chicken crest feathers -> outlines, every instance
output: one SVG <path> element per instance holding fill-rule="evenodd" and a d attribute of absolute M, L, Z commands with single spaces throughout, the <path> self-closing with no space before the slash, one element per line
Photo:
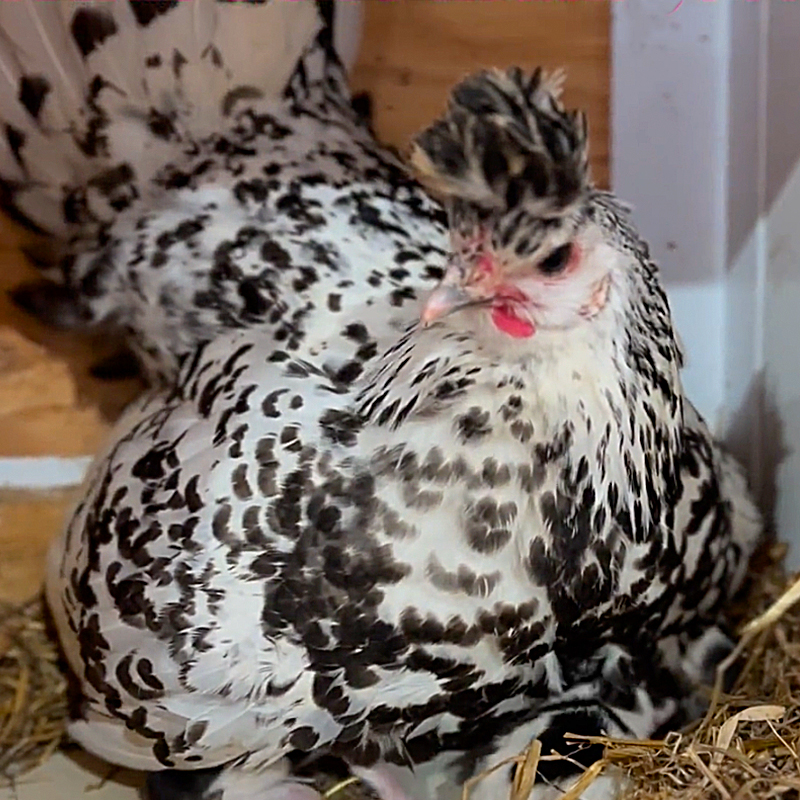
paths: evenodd
<path fill-rule="evenodd" d="M 566 111 L 560 101 L 564 72 L 546 73 L 539 67 L 528 75 L 518 68 L 486 70 L 465 78 L 452 92 L 444 115 L 415 138 L 411 156 L 412 166 L 432 191 L 445 197 L 454 197 L 502 212 L 520 206 L 536 216 L 562 216 L 582 200 L 589 188 L 587 123 L 583 111 Z"/>

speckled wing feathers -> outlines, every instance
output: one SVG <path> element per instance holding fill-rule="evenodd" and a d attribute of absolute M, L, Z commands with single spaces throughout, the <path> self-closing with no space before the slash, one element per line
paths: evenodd
<path fill-rule="evenodd" d="M 280 351 L 300 357 L 312 353 L 343 380 L 353 380 L 376 350 L 376 340 L 405 320 L 409 304 L 442 274 L 444 214 L 369 135 L 352 110 L 340 63 L 330 52 L 331 31 L 321 28 L 312 3 L 219 3 L 209 0 L 185 2 L 81 5 L 94 36 L 89 47 L 78 35 L 67 55 L 81 50 L 82 76 L 145 60 L 145 66 L 126 70 L 145 77 L 144 91 L 136 80 L 130 96 L 103 81 L 77 131 L 55 132 L 30 119 L 14 164 L 26 170 L 27 142 L 65 159 L 77 147 L 83 160 L 66 181 L 53 166 L 44 182 L 8 184 L 18 213 L 29 187 L 35 208 L 47 207 L 40 195 L 49 193 L 59 222 L 44 226 L 56 231 L 65 222 L 74 240 L 55 270 L 65 288 L 31 287 L 24 303 L 63 325 L 110 325 L 122 330 L 151 381 L 173 383 L 181 361 L 191 358 L 198 344 L 226 330 L 258 326 Z M 49 20 L 76 12 L 73 4 L 24 4 L 0 8 L 0 24 L 15 32 L 36 8 Z M 239 41 L 244 28 L 247 38 L 261 31 L 255 56 Z M 39 114 L 64 98 L 53 88 L 44 95 Z M 9 96 L 0 113 L 20 114 L 20 103 Z M 245 90 L 258 71 L 266 72 L 256 91 Z M 88 154 L 76 142 L 90 132 L 93 143 Z M 9 46 L 0 56 L 14 59 L 16 50 Z M 215 81 L 206 80 L 208 68 L 219 74 Z M 373 314 L 373 303 L 390 306 Z"/>
<path fill-rule="evenodd" d="M 234 755 L 234 740 L 249 743 L 235 755 L 267 763 L 291 748 L 328 750 L 355 762 L 430 758 L 441 746 L 467 751 L 526 722 L 546 698 L 624 689 L 625 678 L 609 678 L 611 644 L 656 704 L 669 700 L 694 628 L 715 620 L 756 529 L 739 529 L 745 548 L 729 560 L 732 508 L 708 507 L 701 499 L 716 479 L 701 462 L 691 461 L 674 519 L 685 526 L 636 547 L 626 536 L 567 543 L 569 510 L 552 504 L 575 478 L 576 452 L 568 437 L 527 424 L 526 385 L 503 384 L 500 369 L 468 355 L 462 343 L 446 341 L 439 373 L 422 351 L 410 354 L 428 378 L 401 377 L 407 400 L 414 391 L 436 391 L 424 381 L 459 382 L 452 366 L 464 364 L 466 383 L 443 395 L 444 407 L 431 416 L 377 417 L 371 425 L 350 407 L 355 395 L 303 363 L 270 364 L 251 333 L 211 345 L 181 379 L 183 400 L 146 399 L 122 424 L 123 436 L 97 468 L 48 582 L 61 629 L 77 632 L 67 650 L 92 702 L 73 732 L 89 750 L 137 767 L 220 764 Z M 679 639 L 661 665 L 639 661 L 664 633 Z M 126 722 L 125 743 L 94 721 L 98 716 Z"/>

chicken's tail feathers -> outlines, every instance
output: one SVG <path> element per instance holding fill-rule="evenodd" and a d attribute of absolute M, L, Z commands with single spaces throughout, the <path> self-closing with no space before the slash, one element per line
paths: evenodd
<path fill-rule="evenodd" d="M 0 3 L 0 201 L 15 218 L 35 230 L 67 238 L 84 224 L 112 218 L 141 192 L 141 187 L 197 140 L 221 130 L 239 102 L 260 98 L 299 97 L 319 90 L 338 103 L 349 101 L 337 45 L 352 48 L 352 32 L 357 26 L 359 8 L 350 3 L 318 2 L 195 0 L 131 0 L 40 3 L 36 0 Z"/>

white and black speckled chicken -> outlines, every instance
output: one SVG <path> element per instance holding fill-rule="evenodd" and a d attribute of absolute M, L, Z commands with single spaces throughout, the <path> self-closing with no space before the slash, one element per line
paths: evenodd
<path fill-rule="evenodd" d="M 724 604 L 740 584 L 762 526 L 737 465 L 722 452 L 681 390 L 681 357 L 656 268 L 619 202 L 588 182 L 584 117 L 564 111 L 548 78 L 515 71 L 480 73 L 456 87 L 444 118 L 418 137 L 415 164 L 446 199 L 453 242 L 446 274 L 410 326 L 385 348 L 370 338 L 371 315 L 348 331 L 357 342 L 383 348 L 356 381 L 343 380 L 309 358 L 297 359 L 253 328 L 220 335 L 184 364 L 174 389 L 142 397 L 119 423 L 115 440 L 95 463 L 67 531 L 52 551 L 46 587 L 60 637 L 85 699 L 69 730 L 81 745 L 114 763 L 150 770 L 152 798 L 311 800 L 316 792 L 290 775 L 287 763 L 295 754 L 340 756 L 387 800 L 403 796 L 385 764 L 420 764 L 437 756 L 453 783 L 527 745 L 533 737 L 564 751 L 564 732 L 645 737 L 684 718 L 693 689 L 710 675 L 729 643 L 720 628 Z M 506 796 L 510 774 L 500 770 L 474 790 L 488 800 Z M 540 780 L 558 783 L 571 763 L 541 762 Z M 593 759 L 591 747 L 575 758 Z"/>
<path fill-rule="evenodd" d="M 44 3 L 22 0 L 0 5 L 0 156 L 5 206 L 32 228 L 51 235 L 32 251 L 44 269 L 64 251 L 47 272 L 54 281 L 22 286 L 14 294 L 19 303 L 46 321 L 64 327 L 110 326 L 123 330 L 150 379 L 172 381 L 179 363 L 198 343 L 226 329 L 257 326 L 293 355 L 328 358 L 330 367 L 352 377 L 359 372 L 369 346 L 340 334 L 375 301 L 385 306 L 378 323 L 389 330 L 396 320 L 407 321 L 417 292 L 431 289 L 442 274 L 447 223 L 442 211 L 374 139 L 352 103 L 334 43 L 346 39 L 354 4 L 135 0 L 111 3 Z"/>

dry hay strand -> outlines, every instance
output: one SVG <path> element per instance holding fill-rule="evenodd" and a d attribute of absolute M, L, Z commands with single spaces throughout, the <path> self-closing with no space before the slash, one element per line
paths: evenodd
<path fill-rule="evenodd" d="M 0 600 L 0 784 L 9 785 L 22 774 L 44 762 L 56 750 L 63 738 L 67 715 L 67 682 L 60 666 L 58 648 L 48 631 L 43 600 L 39 597 L 21 605 Z"/>

